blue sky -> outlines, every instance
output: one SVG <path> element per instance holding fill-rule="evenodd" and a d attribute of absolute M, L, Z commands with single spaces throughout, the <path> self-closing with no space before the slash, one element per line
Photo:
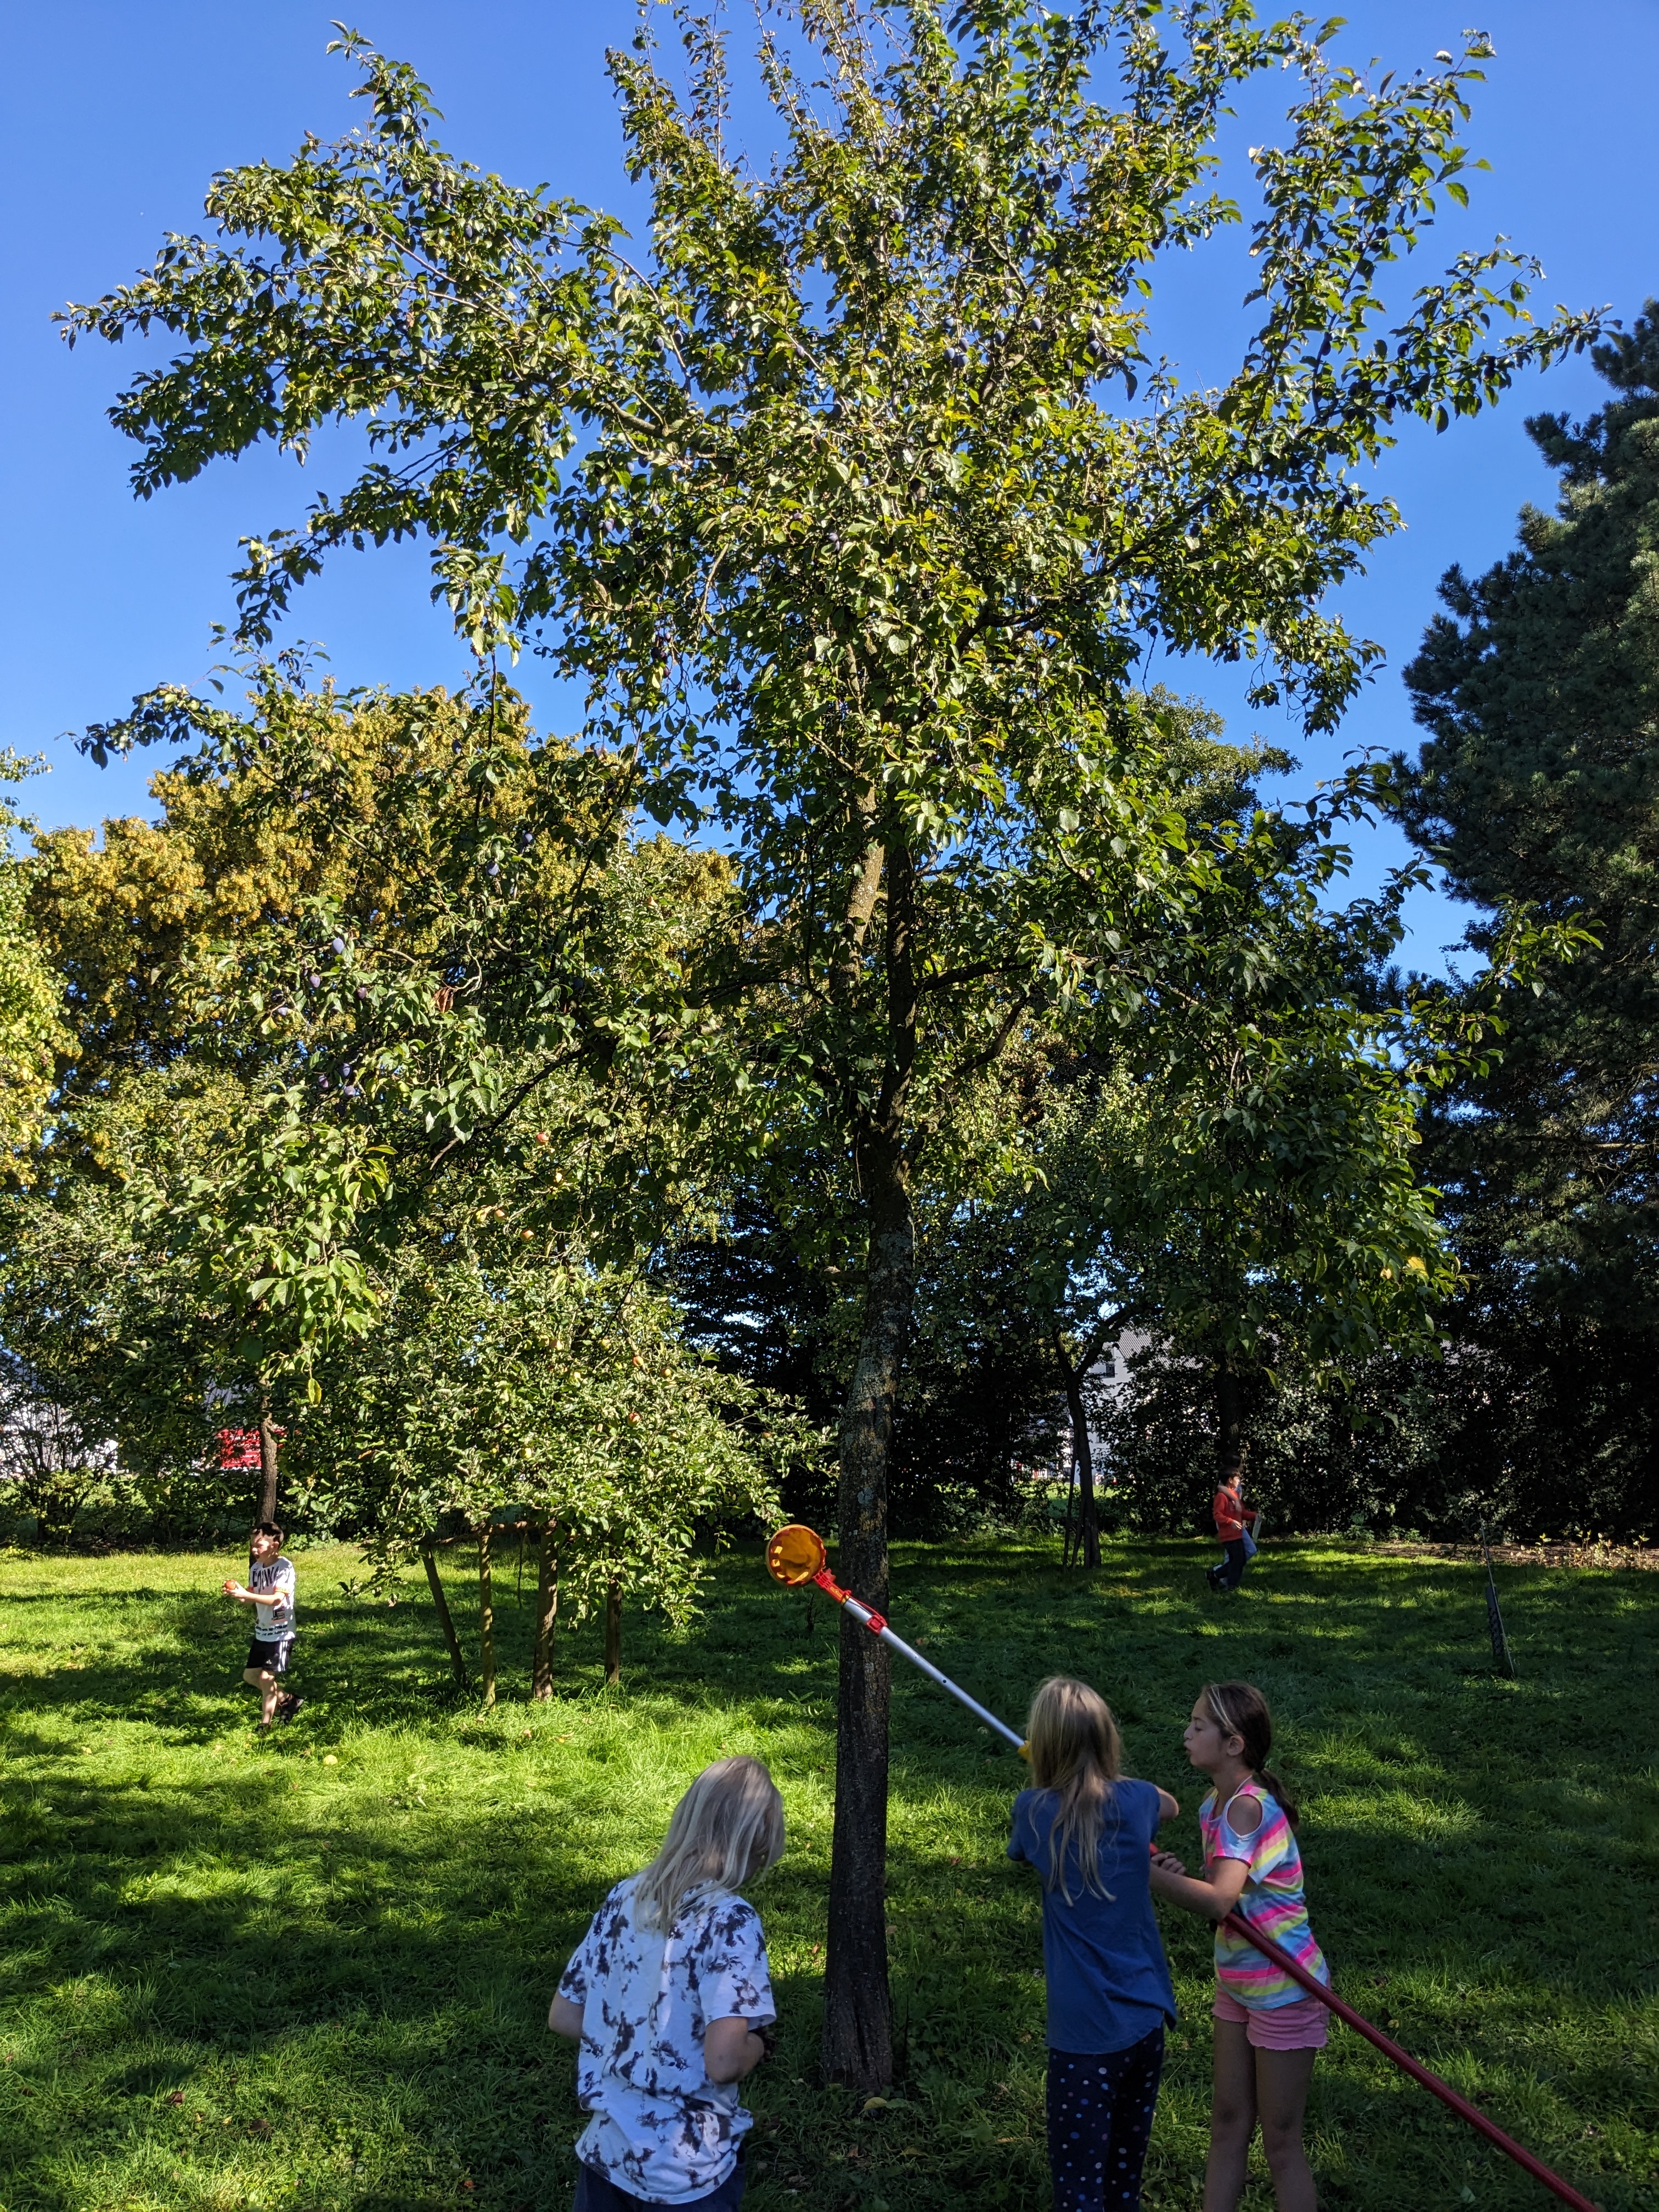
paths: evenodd
<path fill-rule="evenodd" d="M 293 0 L 235 7 L 196 0 L 62 0 L 10 18 L 1 112 L 7 214 L 0 250 L 0 382 L 10 524 L 0 550 L 2 740 L 53 763 L 29 798 L 48 823 L 145 810 L 149 761 L 93 769 L 62 736 L 121 710 L 134 693 L 161 679 L 198 681 L 212 658 L 209 629 L 232 611 L 227 578 L 240 535 L 297 517 L 313 486 L 342 482 L 354 446 L 324 441 L 307 471 L 261 453 L 139 504 L 125 486 L 130 453 L 103 412 L 140 357 L 94 344 L 68 352 L 49 322 L 55 307 L 97 296 L 149 262 L 164 230 L 197 228 L 207 179 L 222 165 L 289 156 L 305 129 L 334 137 L 354 121 L 350 71 L 325 54 L 329 11 Z M 1471 212 L 1434 234 L 1407 278 L 1420 282 L 1450 250 L 1504 232 L 1545 264 L 1540 303 L 1610 307 L 1627 320 L 1659 284 L 1659 210 L 1652 113 L 1659 70 L 1659 0 L 1500 0 L 1480 18 L 1498 45 L 1469 131 L 1493 173 L 1473 179 Z M 1158 661 L 1152 673 L 1218 706 L 1237 737 L 1259 732 L 1298 754 L 1304 787 L 1358 747 L 1415 744 L 1399 675 L 1433 609 L 1436 580 L 1453 559 L 1479 568 L 1508 549 L 1520 506 L 1554 496 L 1522 428 L 1528 412 L 1594 408 L 1602 387 L 1585 361 L 1521 386 L 1492 415 L 1445 434 L 1408 428 L 1381 472 L 1408 523 L 1343 598 L 1351 623 L 1387 647 L 1385 665 L 1335 737 L 1310 742 L 1279 718 L 1249 714 L 1234 672 Z M 447 143 L 485 167 L 629 214 L 602 53 L 632 33 L 633 0 L 371 1 L 351 19 L 379 46 L 410 60 L 434 88 Z M 406 548 L 345 559 L 300 597 L 290 632 L 323 643 L 341 680 L 404 684 L 459 680 L 466 658 L 429 605 L 423 555 Z M 1247 266 L 1237 234 L 1162 278 L 1157 339 L 1191 381 L 1223 374 L 1236 346 Z M 1473 0 L 1368 0 L 1350 8 L 1338 54 L 1407 70 L 1460 44 Z M 1425 895 L 1413 907 L 1412 960 L 1431 966 L 1462 921 L 1446 901 Z M 544 726 L 571 727 L 574 706 L 532 661 L 520 674 Z M 1399 851 L 1390 832 L 1363 840 L 1352 880 L 1368 889 Z M 1237 143 L 1268 135 L 1275 79 L 1237 119 Z"/>

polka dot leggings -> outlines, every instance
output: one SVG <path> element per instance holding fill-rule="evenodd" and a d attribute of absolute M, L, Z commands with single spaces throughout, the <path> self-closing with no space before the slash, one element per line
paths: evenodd
<path fill-rule="evenodd" d="M 1047 2120 L 1054 2212 L 1102 2212 L 1102 2208 L 1139 2208 L 1142 2171 L 1149 2142 L 1164 2055 L 1164 2028 L 1161 2025 L 1128 2049 L 1107 2054 L 1076 2054 L 1049 2049 L 1047 2080 Z"/>

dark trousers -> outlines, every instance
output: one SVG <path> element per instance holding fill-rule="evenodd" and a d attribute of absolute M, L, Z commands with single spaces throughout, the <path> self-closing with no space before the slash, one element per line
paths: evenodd
<path fill-rule="evenodd" d="M 1054 2212 L 1102 2212 L 1102 2208 L 1139 2208 L 1142 2172 L 1148 2148 L 1164 2055 L 1164 2031 L 1161 2024 L 1133 2046 L 1110 2054 L 1073 2054 L 1049 2049 L 1047 2082 L 1047 2117 Z"/>
<path fill-rule="evenodd" d="M 574 2203 L 574 2212 L 636 2212 L 636 2208 L 648 2208 L 655 2200 L 646 2200 L 620 2188 L 603 2174 L 584 2165 L 580 2167 Z M 744 2188 L 745 2169 L 741 2157 L 729 2176 L 713 2191 L 694 2200 L 683 2200 L 690 2212 L 734 2212 L 739 2205 Z"/>
<path fill-rule="evenodd" d="M 1243 1538 L 1227 1541 L 1224 1546 L 1224 1559 L 1220 1565 L 1209 1569 L 1208 1578 L 1212 1588 L 1226 1590 L 1236 1589 L 1242 1581 L 1249 1564 L 1249 1556 Z"/>

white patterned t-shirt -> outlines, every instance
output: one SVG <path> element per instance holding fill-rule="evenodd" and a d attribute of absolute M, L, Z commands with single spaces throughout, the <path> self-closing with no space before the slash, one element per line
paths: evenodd
<path fill-rule="evenodd" d="M 706 1885 L 687 1894 L 668 1932 L 636 1928 L 631 1909 L 634 1876 L 611 1891 L 564 1972 L 558 1994 L 582 2008 L 583 2022 L 577 2070 L 577 2099 L 592 2118 L 576 2144 L 577 2157 L 623 2190 L 658 2203 L 676 2203 L 707 2196 L 722 2185 L 736 2164 L 738 2142 L 753 2121 L 739 2104 L 737 2083 L 716 2084 L 708 2075 L 702 2044 L 709 2023 L 732 2015 L 762 2024 L 775 2017 L 763 1929 L 755 1908 L 732 1892 Z"/>
<path fill-rule="evenodd" d="M 257 1593 L 275 1590 L 279 1593 L 276 1604 L 255 1606 L 254 1638 L 263 1641 L 276 1641 L 294 1632 L 296 1587 L 295 1569 L 288 1557 L 279 1554 L 268 1561 L 251 1561 L 247 1587 Z"/>

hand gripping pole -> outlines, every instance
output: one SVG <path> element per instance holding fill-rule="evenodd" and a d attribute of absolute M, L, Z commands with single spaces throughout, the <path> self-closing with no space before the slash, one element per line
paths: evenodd
<path fill-rule="evenodd" d="M 1285 1949 L 1233 1911 L 1222 1924 L 1249 1943 L 1379 2051 L 1399 2069 L 1425 2088 L 1575 2212 L 1600 2212 L 1600 2209 L 1554 2172 L 1447 2084 L 1322 1984 Z M 843 1589 L 828 1571 L 825 1547 L 816 1533 L 799 1523 L 781 1528 L 768 1542 L 765 1562 L 775 1579 L 789 1586 L 816 1585 L 1016 1748 L 1024 1753 L 1023 1740 L 890 1630 L 884 1616 Z"/>

